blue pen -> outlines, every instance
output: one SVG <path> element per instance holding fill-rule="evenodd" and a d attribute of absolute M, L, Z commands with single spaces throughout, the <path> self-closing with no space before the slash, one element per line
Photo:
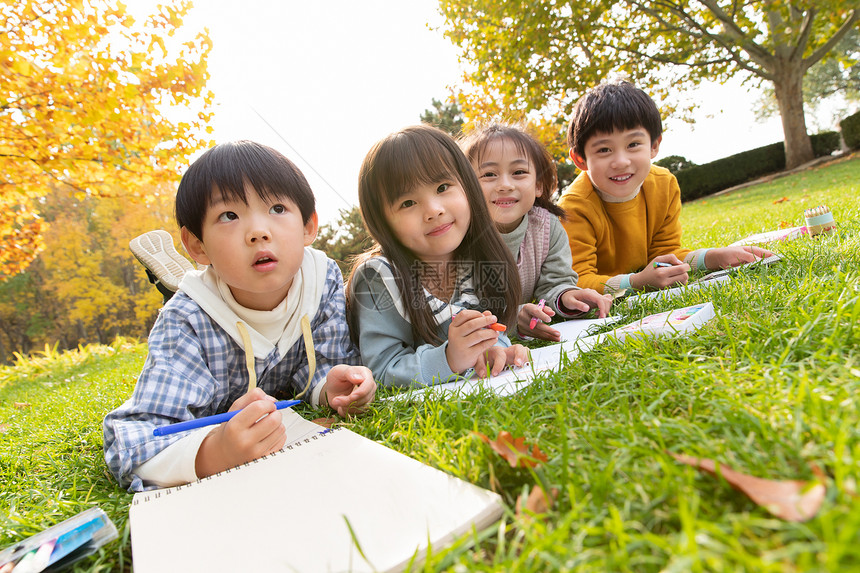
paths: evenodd
<path fill-rule="evenodd" d="M 653 264 L 654 268 L 663 267 L 672 267 L 673 265 L 669 263 L 661 262 L 654 262 Z"/>
<path fill-rule="evenodd" d="M 219 424 L 229 420 L 242 410 L 237 410 L 230 412 L 208 416 L 158 427 L 153 430 L 153 436 L 163 436 L 207 426 Z M 294 406 L 300 404 L 301 400 L 284 400 L 275 402 L 275 406 L 278 410 Z"/>

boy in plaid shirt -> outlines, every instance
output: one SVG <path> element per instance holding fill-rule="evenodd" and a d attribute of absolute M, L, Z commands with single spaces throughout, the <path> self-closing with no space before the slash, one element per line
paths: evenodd
<path fill-rule="evenodd" d="M 281 449 L 288 438 L 279 412 L 273 404 L 276 399 L 299 397 L 314 406 L 328 406 L 344 416 L 364 410 L 373 398 L 377 386 L 370 371 L 362 365 L 348 334 L 342 276 L 335 262 L 311 247 L 318 228 L 314 197 L 305 177 L 286 157 L 266 146 L 247 141 L 216 145 L 192 164 L 182 178 L 176 197 L 176 217 L 185 249 L 204 269 L 186 272 L 176 295 L 164 306 L 150 334 L 148 356 L 131 398 L 104 419 L 104 448 L 107 465 L 120 484 L 134 491 L 188 483 Z M 222 425 L 160 437 L 153 436 L 154 427 L 238 409 L 243 411 Z"/>

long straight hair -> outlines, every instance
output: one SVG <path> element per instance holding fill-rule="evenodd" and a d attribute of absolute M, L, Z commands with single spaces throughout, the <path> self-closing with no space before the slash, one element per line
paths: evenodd
<path fill-rule="evenodd" d="M 433 314 L 425 298 L 420 274 L 421 262 L 400 240 L 392 230 L 385 213 L 400 197 L 422 184 L 434 183 L 444 177 L 456 178 L 464 189 L 470 211 L 470 223 L 463 240 L 454 253 L 454 262 L 460 265 L 472 265 L 475 291 L 483 310 L 490 310 L 503 324 L 514 326 L 521 288 L 515 263 L 509 250 L 496 230 L 488 211 L 480 185 L 469 162 L 452 137 L 439 129 L 421 124 L 391 134 L 374 145 L 365 158 L 360 170 L 358 191 L 360 210 L 367 230 L 375 240 L 375 244 L 355 261 L 350 277 L 350 283 L 358 266 L 372 257 L 381 255 L 389 260 L 416 338 L 435 344 L 442 343 Z M 347 313 L 353 339 L 357 340 L 357 328 L 354 303 L 347 288 Z"/>

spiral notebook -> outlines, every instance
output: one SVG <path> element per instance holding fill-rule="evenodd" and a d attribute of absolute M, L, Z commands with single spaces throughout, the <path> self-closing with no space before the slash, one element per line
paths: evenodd
<path fill-rule="evenodd" d="M 188 485 L 135 494 L 129 511 L 134 573 L 173 571 L 258 571 L 331 572 L 400 571 L 423 560 L 428 551 L 439 550 L 467 532 L 487 528 L 500 518 L 504 509 L 500 496 L 426 465 L 342 427 L 327 431 L 290 411 L 285 411 L 292 437 L 298 427 L 303 436 L 276 453 Z"/>

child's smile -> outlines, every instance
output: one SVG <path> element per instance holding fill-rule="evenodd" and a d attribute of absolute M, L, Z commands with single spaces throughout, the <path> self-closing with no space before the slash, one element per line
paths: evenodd
<path fill-rule="evenodd" d="M 446 262 L 452 260 L 454 252 L 460 245 L 468 230 L 471 217 L 467 198 L 461 184 L 456 178 L 448 177 L 441 182 L 422 183 L 400 197 L 386 209 L 386 217 L 394 233 L 401 243 L 419 259 L 425 262 Z"/>
<path fill-rule="evenodd" d="M 575 164 L 581 169 L 586 171 L 594 186 L 601 191 L 617 199 L 631 199 L 639 189 L 650 171 L 651 160 L 658 153 L 661 137 L 652 142 L 647 131 L 640 127 L 629 130 L 609 133 L 598 132 L 591 136 L 584 147 L 585 158 L 571 154 Z"/>
<path fill-rule="evenodd" d="M 480 159 L 480 164 L 475 167 L 490 214 L 501 233 L 509 233 L 516 229 L 524 217 L 534 205 L 536 197 L 541 195 L 536 183 L 536 176 L 529 162 L 527 155 L 508 139 L 498 139 L 488 145 L 486 151 Z"/>

